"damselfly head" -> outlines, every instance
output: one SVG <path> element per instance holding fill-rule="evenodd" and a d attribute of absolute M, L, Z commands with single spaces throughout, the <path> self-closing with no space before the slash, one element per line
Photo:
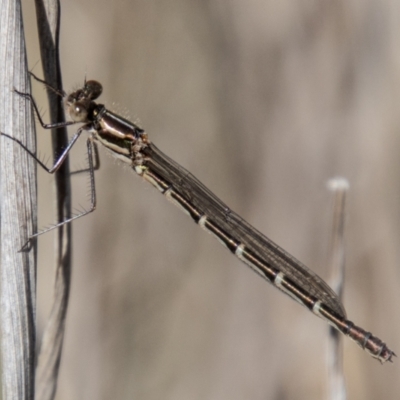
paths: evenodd
<path fill-rule="evenodd" d="M 65 107 L 71 119 L 75 122 L 87 122 L 88 118 L 89 109 L 93 109 L 93 101 L 101 95 L 102 91 L 102 85 L 98 82 L 94 80 L 89 80 L 91 81 L 86 81 L 83 87 L 69 94 L 66 98 L 65 103 Z"/>

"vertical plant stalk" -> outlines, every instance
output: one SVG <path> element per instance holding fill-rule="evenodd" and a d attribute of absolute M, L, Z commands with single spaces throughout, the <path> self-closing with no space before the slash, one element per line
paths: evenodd
<path fill-rule="evenodd" d="M 343 178 L 335 178 L 329 181 L 328 186 L 333 192 L 334 198 L 333 210 L 332 231 L 330 251 L 331 277 L 329 281 L 333 290 L 337 293 L 340 300 L 342 301 L 344 284 L 345 258 L 344 233 L 345 221 L 346 198 L 349 187 L 348 181 Z M 341 336 L 338 331 L 330 326 L 329 332 L 328 369 L 329 367 L 329 394 L 328 398 L 331 400 L 344 400 L 347 398 L 343 367 L 343 356 Z"/>
<path fill-rule="evenodd" d="M 2 399 L 34 399 L 34 393 L 36 285 L 36 246 L 33 245 L 30 252 L 18 252 L 31 234 L 36 231 L 37 206 L 36 201 L 36 168 L 34 160 L 15 142 L 3 136 L 1 140 L 0 172 L 1 208 L 1 304 L 0 309 L 1 323 L 2 393 Z M 0 131 L 18 139 L 30 149 L 35 152 L 35 134 L 30 104 L 13 92 L 14 88 L 26 93 L 30 93 L 30 86 L 27 74 L 27 63 L 20 0 L 0 0 Z"/>
<path fill-rule="evenodd" d="M 54 299 L 49 319 L 43 335 L 42 345 L 37 367 L 36 390 L 37 398 L 41 400 L 49 400 L 54 398 L 56 392 L 59 368 L 61 358 L 65 327 L 65 322 L 68 304 L 71 272 L 71 224 L 67 224 L 57 230 L 56 255 L 56 270 L 54 294 Z M 35 0 L 41 55 L 45 81 L 55 88 L 62 88 L 62 82 L 59 55 L 60 5 L 57 0 Z M 57 222 L 63 221 L 71 217 L 71 206 L 70 201 L 71 195 L 69 163 L 67 159 L 55 175 Z M 48 90 L 51 123 L 65 121 L 62 99 L 53 92 Z M 57 129 L 52 132 L 52 141 L 54 157 L 58 155 L 68 142 L 67 129 Z"/>

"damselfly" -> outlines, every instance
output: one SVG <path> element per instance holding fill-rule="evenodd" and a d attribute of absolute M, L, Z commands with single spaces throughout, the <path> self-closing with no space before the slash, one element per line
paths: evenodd
<path fill-rule="evenodd" d="M 104 105 L 94 102 L 102 94 L 102 85 L 96 81 L 85 81 L 83 87 L 69 94 L 52 89 L 65 98 L 65 107 L 71 121 L 63 123 L 44 124 L 41 118 L 36 104 L 30 95 L 16 92 L 31 101 L 42 126 L 47 129 L 67 126 L 79 123 L 83 124 L 73 136 L 70 142 L 51 168 L 47 168 L 25 145 L 8 135 L 4 135 L 16 141 L 49 173 L 55 172 L 62 164 L 74 144 L 85 130 L 89 133 L 87 144 L 91 190 L 91 206 L 89 210 L 31 236 L 30 240 L 45 232 L 63 225 L 92 212 L 96 205 L 96 197 L 94 175 L 94 153 L 97 154 L 96 143 L 100 143 L 114 156 L 131 167 L 140 176 L 161 192 L 164 196 L 192 218 L 200 227 L 213 235 L 232 253 L 270 283 L 353 340 L 373 357 L 383 362 L 391 361 L 395 353 L 389 349 L 383 341 L 346 319 L 346 312 L 336 293 L 316 274 L 245 221 L 224 204 L 208 189 L 184 168 L 160 151 L 149 139 L 145 131 L 135 124 L 110 111 Z M 47 83 L 35 77 L 39 82 Z"/>

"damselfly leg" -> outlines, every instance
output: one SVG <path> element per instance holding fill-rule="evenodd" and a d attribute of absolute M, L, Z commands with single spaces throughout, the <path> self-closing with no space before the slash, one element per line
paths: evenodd
<path fill-rule="evenodd" d="M 100 168 L 100 160 L 97 146 L 91 135 L 87 140 L 87 152 L 89 167 L 71 172 L 71 174 L 76 174 L 85 172 L 89 172 L 90 190 L 90 208 L 72 217 L 51 226 L 43 230 L 29 236 L 28 241 L 22 247 L 20 251 L 26 251 L 30 250 L 30 244 L 33 239 L 45 233 L 60 227 L 86 215 L 94 211 L 96 207 L 96 196 L 94 171 Z M 57 158 L 54 163 L 50 168 L 43 162 L 19 140 L 5 133 L 1 134 L 17 143 L 48 173 L 53 174 L 59 169 L 67 157 L 71 149 L 86 128 L 83 124 L 75 133 L 67 146 Z M 57 123 L 44 123 L 39 111 L 38 107 L 32 95 L 13 89 L 17 94 L 31 103 L 34 111 L 38 118 L 40 125 L 45 129 L 57 129 L 67 127 L 77 123 L 77 121 L 68 121 Z M 31 73 L 34 78 L 45 85 L 59 95 L 63 95 L 63 93 L 54 88 Z"/>

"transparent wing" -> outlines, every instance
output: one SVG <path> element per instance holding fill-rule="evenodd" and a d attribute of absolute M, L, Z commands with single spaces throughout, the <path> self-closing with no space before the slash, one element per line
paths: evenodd
<path fill-rule="evenodd" d="M 304 265 L 244 220 L 229 208 L 190 173 L 163 153 L 155 145 L 151 144 L 145 151 L 147 156 L 146 165 L 172 184 L 173 188 L 222 228 L 259 257 L 279 270 L 301 287 L 329 307 L 341 317 L 346 318 L 346 312 L 336 293 L 329 287 L 325 281 Z"/>

